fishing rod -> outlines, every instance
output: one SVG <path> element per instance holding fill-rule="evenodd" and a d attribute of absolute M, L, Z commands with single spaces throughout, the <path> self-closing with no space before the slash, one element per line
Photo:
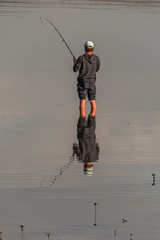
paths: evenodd
<path fill-rule="evenodd" d="M 43 19 L 44 20 L 46 20 L 48 22 L 54 27 L 55 31 L 57 31 L 57 32 L 61 38 L 62 40 L 65 44 L 69 51 L 75 60 L 75 57 L 73 53 L 68 45 L 64 39 L 61 34 L 52 22 L 48 19 L 44 17 L 40 17 L 40 19 L 43 25 L 44 25 Z"/>

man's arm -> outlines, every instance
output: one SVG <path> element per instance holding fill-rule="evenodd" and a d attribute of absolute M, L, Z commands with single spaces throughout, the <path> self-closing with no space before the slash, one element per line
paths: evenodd
<path fill-rule="evenodd" d="M 100 68 L 100 60 L 98 56 L 97 57 L 97 68 L 96 72 L 99 72 Z"/>
<path fill-rule="evenodd" d="M 73 67 L 73 71 L 76 72 L 79 70 L 80 70 L 82 64 L 82 60 L 81 56 L 77 59 L 73 58 L 74 66 Z"/>

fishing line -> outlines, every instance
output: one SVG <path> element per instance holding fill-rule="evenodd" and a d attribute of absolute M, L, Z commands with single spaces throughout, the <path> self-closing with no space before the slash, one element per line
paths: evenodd
<path fill-rule="evenodd" d="M 73 53 L 68 45 L 59 31 L 52 22 L 48 19 L 44 17 L 40 17 L 40 19 L 43 25 L 45 25 L 43 20 L 46 20 L 48 22 L 54 27 L 55 31 L 57 31 L 57 32 L 66 46 L 73 57 L 74 59 L 75 57 Z"/>

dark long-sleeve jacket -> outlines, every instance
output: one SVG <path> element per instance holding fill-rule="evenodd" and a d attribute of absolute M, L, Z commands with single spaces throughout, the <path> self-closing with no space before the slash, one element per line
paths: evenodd
<path fill-rule="evenodd" d="M 96 72 L 99 71 L 100 67 L 100 61 L 99 57 L 93 54 L 92 55 L 86 54 L 84 54 L 79 57 L 76 63 L 73 67 L 73 71 L 75 72 L 79 71 L 79 75 L 77 79 L 78 82 L 85 81 L 95 83 L 96 81 Z"/>

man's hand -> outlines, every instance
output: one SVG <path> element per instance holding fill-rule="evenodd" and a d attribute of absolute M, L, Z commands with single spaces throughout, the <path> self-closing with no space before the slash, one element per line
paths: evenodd
<path fill-rule="evenodd" d="M 74 56 L 73 59 L 74 64 L 76 64 L 77 60 Z"/>

